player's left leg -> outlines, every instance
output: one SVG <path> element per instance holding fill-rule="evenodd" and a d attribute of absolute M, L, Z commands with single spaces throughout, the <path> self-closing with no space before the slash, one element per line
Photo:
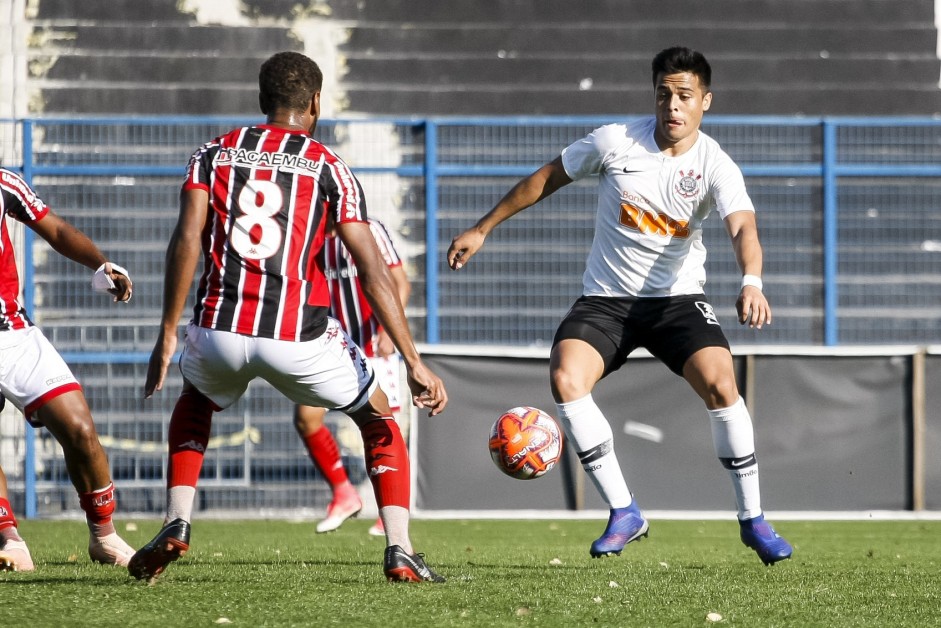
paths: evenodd
<path fill-rule="evenodd" d="M 18 533 L 16 520 L 10 503 L 5 474 L 0 467 L 0 571 L 31 571 L 35 569 L 27 546 L 23 538 Z"/>
<path fill-rule="evenodd" d="M 79 390 L 72 390 L 52 398 L 32 413 L 35 419 L 49 430 L 63 448 L 66 465 L 71 480 L 79 495 L 79 502 L 86 515 L 86 520 L 90 531 L 89 556 L 96 562 L 125 567 L 133 554 L 133 549 L 117 534 L 112 519 L 116 504 L 114 486 L 111 479 L 106 455 L 99 441 L 92 417 L 83 393 Z"/>
<path fill-rule="evenodd" d="M 371 394 L 368 404 L 348 414 L 359 426 L 363 436 L 366 464 L 383 524 L 387 545 L 384 557 L 384 571 L 388 581 L 421 582 L 444 582 L 445 578 L 434 572 L 425 564 L 423 555 L 415 553 L 409 536 L 410 498 L 410 465 L 407 446 L 399 428 L 391 415 L 385 393 L 378 388 Z"/>
<path fill-rule="evenodd" d="M 728 470 L 735 494 L 742 541 L 757 552 L 761 560 L 768 565 L 790 557 L 793 549 L 764 519 L 761 507 L 758 466 L 755 454 L 754 432 L 750 415 L 737 387 L 731 353 L 725 347 L 711 346 L 697 350 L 683 365 L 683 375 L 707 406 L 715 450 L 720 462 Z"/>

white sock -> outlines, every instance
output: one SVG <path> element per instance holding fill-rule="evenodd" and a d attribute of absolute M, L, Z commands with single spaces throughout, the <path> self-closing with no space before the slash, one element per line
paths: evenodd
<path fill-rule="evenodd" d="M 584 469 L 609 508 L 621 508 L 629 506 L 632 502 L 632 497 L 618 463 L 613 447 L 613 433 L 609 423 L 589 394 L 581 399 L 557 405 L 558 418 L 567 436 L 575 448 Z"/>
<path fill-rule="evenodd" d="M 385 506 L 379 510 L 379 516 L 383 523 L 387 542 L 387 546 L 398 545 L 408 554 L 414 554 L 411 544 L 408 531 L 409 517 L 409 513 L 408 509 L 398 506 Z"/>
<path fill-rule="evenodd" d="M 743 400 L 740 396 L 738 401 L 730 407 L 712 410 L 708 410 L 715 450 L 724 467 L 729 470 L 735 494 L 739 521 L 757 517 L 762 513 L 760 501 L 759 474 L 755 454 L 754 433 L 751 418 Z"/>
<path fill-rule="evenodd" d="M 167 493 L 167 510 L 166 517 L 164 525 L 179 518 L 189 522 L 192 520 L 192 512 L 196 491 L 195 487 L 182 485 L 168 488 Z"/>

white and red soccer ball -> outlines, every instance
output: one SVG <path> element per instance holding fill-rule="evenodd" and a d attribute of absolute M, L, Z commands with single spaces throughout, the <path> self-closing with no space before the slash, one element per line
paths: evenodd
<path fill-rule="evenodd" d="M 555 419 L 540 409 L 526 406 L 509 409 L 495 421 L 491 429 L 489 441 L 489 448 L 492 459 L 498 468 L 509 476 L 519 479 L 535 479 L 550 471 L 560 459 L 563 451 L 563 435 Z"/>

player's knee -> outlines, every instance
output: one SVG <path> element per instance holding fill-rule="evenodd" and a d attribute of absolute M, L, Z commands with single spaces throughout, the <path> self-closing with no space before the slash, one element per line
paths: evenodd
<path fill-rule="evenodd" d="M 294 424 L 296 429 L 303 434 L 310 434 L 316 432 L 324 425 L 325 409 L 299 405 L 295 407 L 294 416 Z"/>
<path fill-rule="evenodd" d="M 557 403 L 561 403 L 583 398 L 591 392 L 591 384 L 582 377 L 568 369 L 562 368 L 556 368 L 551 370 L 550 381 L 553 397 Z"/>
<path fill-rule="evenodd" d="M 707 383 L 706 390 L 706 394 L 704 400 L 708 408 L 713 409 L 730 407 L 738 401 L 739 393 L 734 377 L 721 377 Z"/>

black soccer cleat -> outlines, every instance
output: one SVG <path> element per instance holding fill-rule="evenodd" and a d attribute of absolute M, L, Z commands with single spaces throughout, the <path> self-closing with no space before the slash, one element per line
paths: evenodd
<path fill-rule="evenodd" d="M 389 582 L 427 582 L 444 583 L 446 579 L 433 571 L 423 561 L 424 555 L 419 553 L 412 555 L 407 554 L 398 544 L 386 547 L 384 558 L 384 572 Z"/>
<path fill-rule="evenodd" d="M 182 556 L 188 551 L 190 538 L 191 524 L 183 519 L 178 518 L 165 525 L 151 541 L 133 555 L 128 565 L 128 570 L 133 577 L 139 580 L 147 579 L 152 582 L 169 564 Z"/>

